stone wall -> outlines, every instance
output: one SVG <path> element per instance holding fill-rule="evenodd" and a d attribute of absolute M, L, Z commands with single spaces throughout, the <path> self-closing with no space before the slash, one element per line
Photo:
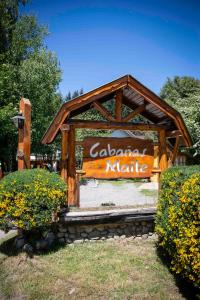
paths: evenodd
<path fill-rule="evenodd" d="M 22 233 L 21 231 L 15 241 L 15 245 L 20 249 L 30 249 L 30 246 L 39 250 L 43 250 L 48 249 L 53 246 L 56 242 L 64 244 L 77 244 L 85 242 L 91 242 L 109 240 L 109 241 L 121 239 L 142 239 L 153 238 L 155 237 L 154 228 L 155 208 L 149 208 L 147 209 L 135 209 L 112 211 L 80 212 L 66 212 L 61 215 L 58 222 L 53 224 L 47 229 L 39 229 L 34 232 Z"/>
<path fill-rule="evenodd" d="M 68 226 L 65 224 L 59 224 L 57 234 L 57 240 L 61 243 L 71 244 L 72 243 L 78 244 L 79 243 L 90 241 L 92 242 L 100 240 L 113 240 L 129 238 L 145 239 L 154 236 L 154 223 L 151 219 L 151 221 L 135 221 L 127 223 L 119 224 L 110 224 L 86 225 L 82 226 L 80 225 Z"/>

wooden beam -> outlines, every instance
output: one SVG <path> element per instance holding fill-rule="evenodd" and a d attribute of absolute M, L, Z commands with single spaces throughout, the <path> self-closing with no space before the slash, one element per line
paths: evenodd
<path fill-rule="evenodd" d="M 127 122 L 132 119 L 139 114 L 145 110 L 146 104 L 144 104 L 138 107 L 133 111 L 130 113 L 125 117 L 124 117 L 122 121 L 125 122 Z"/>
<path fill-rule="evenodd" d="M 121 90 L 123 89 L 119 90 L 116 92 L 115 103 L 115 115 L 116 121 L 121 122 L 122 116 L 122 102 L 123 94 L 123 90 Z"/>
<path fill-rule="evenodd" d="M 176 140 L 172 154 L 172 156 L 171 160 L 172 164 L 173 164 L 176 158 L 179 147 L 180 139 L 179 135 L 178 137 L 177 135 Z"/>
<path fill-rule="evenodd" d="M 160 130 L 159 133 L 159 148 L 160 164 L 160 168 L 162 172 L 164 170 L 167 169 L 168 165 L 167 156 L 167 152 L 166 135 L 166 131 L 164 130 Z"/>
<path fill-rule="evenodd" d="M 61 131 L 61 176 L 66 183 L 67 181 L 67 167 L 68 149 L 68 136 L 69 130 L 70 128 L 68 124 L 63 124 L 60 129 Z"/>
<path fill-rule="evenodd" d="M 77 205 L 76 200 L 76 171 L 75 152 L 75 130 L 73 126 L 70 126 L 69 137 L 68 136 L 69 146 L 68 167 L 67 173 L 68 193 L 68 206 L 75 206 Z"/>
<path fill-rule="evenodd" d="M 107 120 L 111 121 L 115 121 L 115 119 L 112 115 L 102 104 L 97 101 L 96 101 L 91 105 L 100 112 Z"/>
<path fill-rule="evenodd" d="M 81 120 L 73 119 L 69 119 L 68 122 L 69 125 L 73 125 L 76 128 L 86 128 L 108 130 L 116 130 L 114 129 L 129 130 L 148 131 L 159 131 L 165 129 L 165 127 L 160 125 L 150 124 L 136 123 L 116 122 L 97 121 Z"/>

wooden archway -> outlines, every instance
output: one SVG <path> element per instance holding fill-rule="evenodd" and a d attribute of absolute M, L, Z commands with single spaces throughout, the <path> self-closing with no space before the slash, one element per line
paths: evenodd
<path fill-rule="evenodd" d="M 77 192 L 76 179 L 75 152 L 75 147 L 76 143 L 75 136 L 75 130 L 78 128 L 103 129 L 112 130 L 118 129 L 136 131 L 155 131 L 158 135 L 158 141 L 157 150 L 159 158 L 157 167 L 154 171 L 155 173 L 164 170 L 168 167 L 169 161 L 173 164 L 180 144 L 190 148 L 192 143 L 190 135 L 179 112 L 178 112 L 155 94 L 131 76 L 127 75 L 114 81 L 104 85 L 92 91 L 63 104 L 48 129 L 45 133 L 42 139 L 43 144 L 51 144 L 60 132 L 62 138 L 61 153 L 61 175 L 68 184 L 68 205 L 77 205 L 77 200 L 76 196 Z M 94 108 L 104 117 L 105 121 L 97 121 L 76 119 L 76 116 L 91 109 Z M 115 101 L 115 111 L 113 115 L 103 104 L 112 99 Z M 128 115 L 122 117 L 122 108 L 123 104 L 132 110 Z M 142 123 L 136 123 L 132 120 L 139 115 L 143 116 L 145 121 Z M 170 158 L 167 152 L 168 144 L 170 145 Z"/>

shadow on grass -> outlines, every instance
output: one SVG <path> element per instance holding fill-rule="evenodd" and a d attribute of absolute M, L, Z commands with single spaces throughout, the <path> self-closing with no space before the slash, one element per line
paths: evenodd
<path fill-rule="evenodd" d="M 200 300 L 200 290 L 191 283 L 187 281 L 181 277 L 171 271 L 170 266 L 170 259 L 166 252 L 165 252 L 163 248 L 157 245 L 156 251 L 157 249 L 157 254 L 159 258 L 163 265 L 166 265 L 170 273 L 173 275 L 176 285 L 179 289 L 179 291 L 185 299 L 190 300 Z"/>
<path fill-rule="evenodd" d="M 7 256 L 7 257 L 16 256 L 20 253 L 26 253 L 30 258 L 34 256 L 35 255 L 48 255 L 48 254 L 56 252 L 63 248 L 67 246 L 66 242 L 65 244 L 59 243 L 56 241 L 49 247 L 43 250 L 36 250 L 35 245 L 35 243 L 34 238 L 31 242 L 30 239 L 27 243 L 33 247 L 33 251 L 29 253 L 23 249 L 17 249 L 17 247 L 15 245 L 15 238 L 18 236 L 16 235 L 8 235 L 7 237 L 0 239 L 0 253 L 1 253 Z"/>

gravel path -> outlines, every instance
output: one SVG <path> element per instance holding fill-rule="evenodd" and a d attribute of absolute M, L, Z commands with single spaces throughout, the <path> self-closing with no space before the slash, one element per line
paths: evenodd
<path fill-rule="evenodd" d="M 93 207 L 99 207 L 103 203 L 112 203 L 118 206 L 146 206 L 144 205 L 151 206 L 149 205 L 155 206 L 156 204 L 158 192 L 158 184 L 150 182 L 145 183 L 139 182 L 130 182 L 104 181 L 106 182 L 91 180 L 85 185 L 81 185 L 80 190 L 80 208 Z"/>

